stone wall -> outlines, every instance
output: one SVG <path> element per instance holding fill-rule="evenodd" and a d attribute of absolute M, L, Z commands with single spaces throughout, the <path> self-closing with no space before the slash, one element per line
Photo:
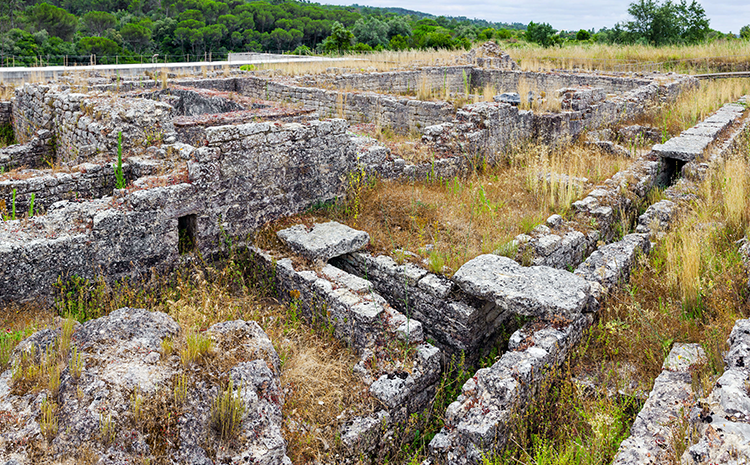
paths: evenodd
<path fill-rule="evenodd" d="M 472 85 L 481 88 L 487 85 L 491 85 L 499 92 L 516 92 L 519 86 L 519 82 L 525 81 L 531 91 L 538 93 L 544 92 L 549 93 L 565 88 L 587 86 L 604 89 L 607 94 L 618 94 L 627 92 L 652 83 L 652 79 L 640 79 L 627 76 L 609 76 L 594 74 L 553 72 L 547 73 L 475 68 L 472 72 Z"/>
<path fill-rule="evenodd" d="M 122 145 L 125 152 L 142 149 L 174 138 L 173 108 L 167 104 L 146 99 L 131 98 L 127 99 L 102 94 L 96 95 L 79 94 L 59 86 L 39 85 L 27 85 L 17 90 L 13 107 L 14 127 L 17 139 L 21 143 L 28 142 L 39 129 L 50 130 L 55 136 L 56 162 L 67 164 L 76 164 L 89 160 L 100 152 L 110 158 L 116 153 L 118 133 L 122 132 Z"/>
<path fill-rule="evenodd" d="M 0 126 L 8 125 L 12 125 L 12 101 L 0 101 Z"/>
<path fill-rule="evenodd" d="M 0 169 L 6 172 L 16 168 L 23 167 L 35 168 L 43 165 L 45 160 L 51 161 L 54 160 L 54 139 L 52 131 L 41 129 L 25 144 L 17 144 L 5 147 L 0 149 Z"/>
<path fill-rule="evenodd" d="M 75 201 L 112 196 L 116 185 L 115 163 L 96 164 L 92 163 L 85 163 L 74 167 L 69 171 L 57 171 L 49 169 L 34 173 L 32 177 L 25 177 L 32 172 L 24 172 L 18 173 L 17 179 L 0 180 L 0 200 L 5 200 L 5 205 L 11 205 L 14 189 L 17 212 L 28 212 L 33 193 L 35 210 L 37 214 L 44 211 L 56 202 L 67 200 Z M 134 159 L 132 163 L 123 163 L 123 175 L 128 183 L 140 176 L 155 174 L 157 165 L 139 163 Z"/>
<path fill-rule="evenodd" d="M 209 146 L 193 151 L 184 177 L 178 173 L 152 178 L 141 178 L 135 187 L 115 192 L 116 196 L 82 202 L 63 201 L 52 206 L 45 215 L 26 220 L 9 221 L 0 224 L 0 262 L 15 264 L 0 270 L 0 300 L 7 302 L 49 297 L 52 285 L 59 277 L 74 274 L 87 278 L 103 275 L 111 280 L 143 276 L 152 268 L 170 268 L 180 261 L 180 247 L 180 231 L 191 238 L 190 244 L 205 255 L 217 254 L 227 246 L 226 238 L 244 238 L 261 225 L 274 219 L 299 213 L 317 201 L 326 201 L 343 194 L 345 174 L 354 168 L 355 159 L 352 145 L 346 133 L 347 122 L 340 120 L 281 125 L 262 123 L 208 129 Z"/>
<path fill-rule="evenodd" d="M 467 86 L 471 89 L 475 69 L 471 66 L 451 66 L 447 67 L 432 67 L 409 71 L 396 71 L 376 73 L 354 73 L 340 74 L 333 72 L 320 77 L 300 78 L 299 81 L 302 85 L 332 87 L 341 90 L 348 91 L 352 90 L 393 94 L 415 94 L 421 89 L 440 95 L 462 93 L 467 92 Z"/>

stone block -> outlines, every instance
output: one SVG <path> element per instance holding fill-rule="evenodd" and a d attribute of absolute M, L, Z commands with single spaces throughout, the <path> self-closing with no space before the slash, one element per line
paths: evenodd
<path fill-rule="evenodd" d="M 277 236 L 294 251 L 312 261 L 319 261 L 326 262 L 331 258 L 358 251 L 369 243 L 369 235 L 365 232 L 356 230 L 336 222 L 314 224 L 311 229 L 304 225 L 297 225 L 277 232 Z"/>
<path fill-rule="evenodd" d="M 509 258 L 495 255 L 481 255 L 466 263 L 454 274 L 453 280 L 468 294 L 493 303 L 505 311 L 524 316 L 546 317 L 554 315 L 572 315 L 589 310 L 591 295 L 590 285 L 583 279 L 568 272 L 544 266 L 523 267 Z"/>

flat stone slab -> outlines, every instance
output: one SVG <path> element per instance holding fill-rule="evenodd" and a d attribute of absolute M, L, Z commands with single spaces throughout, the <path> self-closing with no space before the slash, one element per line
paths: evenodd
<path fill-rule="evenodd" d="M 707 124 L 699 123 L 699 124 L 686 130 L 681 133 L 681 135 L 686 136 L 695 136 L 713 138 L 717 137 L 724 128 L 720 125 L 712 124 Z"/>
<path fill-rule="evenodd" d="M 331 258 L 358 251 L 367 245 L 370 239 L 368 233 L 354 229 L 336 222 L 317 223 L 310 229 L 304 225 L 296 225 L 278 232 L 276 236 L 295 252 L 312 261 L 321 261 L 326 262 Z"/>
<path fill-rule="evenodd" d="M 662 144 L 654 145 L 652 149 L 657 155 L 663 158 L 670 158 L 689 162 L 702 155 L 707 147 L 713 140 L 713 138 L 693 135 L 682 135 L 671 139 Z"/>
<path fill-rule="evenodd" d="M 587 281 L 569 272 L 545 266 L 523 267 L 510 258 L 494 255 L 481 255 L 466 263 L 454 274 L 453 279 L 466 293 L 484 300 L 493 302 L 503 311 L 509 311 L 515 314 L 527 316 L 549 316 L 557 314 L 572 315 L 588 310 L 591 297 L 591 287 Z"/>

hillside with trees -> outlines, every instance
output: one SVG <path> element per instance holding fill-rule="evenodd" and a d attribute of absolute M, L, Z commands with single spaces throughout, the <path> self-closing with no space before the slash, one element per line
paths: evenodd
<path fill-rule="evenodd" d="M 264 52 L 306 54 L 418 49 L 469 49 L 473 43 L 492 39 L 505 42 L 506 48 L 518 43 L 535 43 L 543 47 L 590 43 L 662 45 L 689 44 L 734 37 L 711 29 L 703 8 L 698 2 L 641 0 L 631 3 L 628 10 L 633 20 L 598 30 L 558 31 L 549 23 L 498 23 L 462 17 L 452 18 L 398 8 L 379 8 L 357 5 L 343 7 L 289 0 L 45 0 L 5 0 L 0 6 L 0 59 L 3 66 L 23 65 L 88 64 L 95 60 L 100 64 L 117 62 L 223 60 L 231 52 Z M 740 31 L 741 38 L 750 39 L 750 25 Z"/>

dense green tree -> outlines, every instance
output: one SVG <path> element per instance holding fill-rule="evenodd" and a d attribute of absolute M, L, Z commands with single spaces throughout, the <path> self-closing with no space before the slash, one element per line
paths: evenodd
<path fill-rule="evenodd" d="M 120 29 L 120 33 L 124 41 L 131 46 L 136 53 L 141 53 L 147 49 L 150 43 L 152 33 L 151 29 L 140 23 L 128 23 Z"/>
<path fill-rule="evenodd" d="M 628 31 L 637 38 L 641 38 L 648 43 L 655 45 L 660 45 L 685 42 L 694 43 L 704 40 L 709 30 L 709 22 L 701 5 L 694 0 L 689 4 L 684 0 L 674 4 L 671 0 L 660 3 L 654 0 L 640 0 L 630 4 L 628 12 L 634 19 L 627 23 Z"/>
<path fill-rule="evenodd" d="M 548 23 L 538 23 L 530 22 L 527 28 L 526 35 L 527 40 L 534 42 L 544 47 L 548 47 L 554 44 L 555 42 L 554 36 L 557 31 Z"/>
<path fill-rule="evenodd" d="M 107 56 L 122 54 L 122 49 L 116 42 L 104 37 L 83 37 L 78 42 L 77 48 L 79 53 L 83 55 L 88 55 Z"/>
<path fill-rule="evenodd" d="M 82 19 L 87 31 L 93 36 L 100 36 L 104 35 L 105 31 L 114 27 L 117 21 L 115 16 L 110 13 L 102 11 L 91 11 L 83 15 Z"/>
<path fill-rule="evenodd" d="M 590 40 L 591 36 L 590 32 L 584 29 L 582 29 L 577 32 L 575 37 L 577 41 L 585 41 Z"/>
<path fill-rule="evenodd" d="M 740 30 L 740 38 L 745 39 L 750 39 L 750 25 L 745 25 L 747 26 L 743 26 Z"/>
<path fill-rule="evenodd" d="M 76 16 L 67 12 L 63 9 L 47 3 L 40 3 L 33 7 L 30 12 L 30 18 L 38 30 L 46 30 L 49 34 L 60 38 L 66 41 L 71 39 L 77 28 L 78 20 Z"/>
<path fill-rule="evenodd" d="M 326 52 L 339 51 L 337 52 L 348 51 L 355 44 L 355 38 L 354 34 L 337 21 L 332 25 L 331 35 L 326 38 L 323 42 L 322 47 Z"/>
<path fill-rule="evenodd" d="M 359 19 L 353 26 L 351 31 L 358 42 L 366 44 L 372 47 L 388 45 L 389 41 L 388 33 L 389 29 L 389 25 L 385 22 L 373 17 L 366 19 Z"/>

